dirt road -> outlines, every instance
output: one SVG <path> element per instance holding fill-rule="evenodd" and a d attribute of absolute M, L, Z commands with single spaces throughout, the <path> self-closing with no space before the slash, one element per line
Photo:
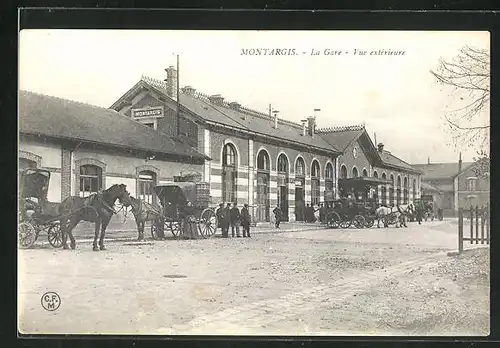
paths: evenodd
<path fill-rule="evenodd" d="M 489 327 L 489 249 L 469 252 L 459 257 L 446 256 L 447 247 L 422 242 L 418 233 L 416 242 L 401 241 L 401 230 L 394 229 L 372 237 L 376 242 L 360 241 L 359 231 L 308 231 L 300 233 L 261 233 L 247 239 L 224 239 L 135 243 L 109 243 L 106 252 L 92 252 L 89 244 L 79 243 L 76 251 L 45 249 L 23 250 L 19 252 L 19 307 L 21 332 L 30 333 L 181 334 L 222 335 L 397 335 L 488 334 Z M 58 311 L 48 312 L 41 307 L 40 298 L 47 290 L 60 294 L 62 303 Z"/>

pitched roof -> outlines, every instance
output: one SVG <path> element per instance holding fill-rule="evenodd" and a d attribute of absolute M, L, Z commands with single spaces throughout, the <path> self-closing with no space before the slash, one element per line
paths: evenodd
<path fill-rule="evenodd" d="M 422 172 L 417 168 L 415 168 L 411 165 L 399 158 L 394 155 L 390 152 L 384 150 L 381 154 L 379 151 L 379 154 L 381 158 L 383 163 L 388 166 L 400 168 L 414 172 Z"/>
<path fill-rule="evenodd" d="M 421 188 L 424 190 L 439 192 L 442 192 L 442 189 L 439 188 L 428 183 L 424 182 L 421 183 Z"/>
<path fill-rule="evenodd" d="M 206 157 L 179 140 L 157 131 L 130 118 L 122 115 L 116 111 L 79 102 L 20 90 L 19 97 L 19 132 L 29 134 L 39 134 L 55 138 L 70 139 L 120 147 L 130 149 L 142 150 L 169 155 L 188 157 L 196 159 L 202 159 Z"/>
<path fill-rule="evenodd" d="M 417 164 L 411 165 L 415 168 L 420 170 L 424 173 L 421 179 L 428 180 L 451 179 L 455 177 L 459 173 L 458 168 L 458 163 L 456 162 L 454 163 L 441 163 L 421 164 Z M 462 171 L 467 168 L 473 164 L 473 162 L 462 162 Z"/>
<path fill-rule="evenodd" d="M 419 171 L 411 166 L 411 165 L 392 154 L 388 151 L 384 151 L 381 153 L 376 149 L 370 138 L 367 134 L 364 126 L 347 126 L 343 127 L 325 128 L 317 130 L 318 132 L 326 141 L 342 151 L 345 151 L 350 144 L 361 137 L 365 133 L 367 137 L 365 143 L 369 143 L 368 147 L 372 149 L 371 153 L 376 154 L 374 158 L 380 161 L 381 165 L 407 170 L 413 172 L 417 172 Z"/>
<path fill-rule="evenodd" d="M 209 96 L 205 94 L 197 92 L 188 94 L 181 91 L 179 97 L 179 101 L 182 107 L 190 111 L 205 121 L 231 127 L 245 131 L 253 132 L 264 136 L 287 141 L 309 147 L 315 147 L 327 152 L 336 153 L 341 152 L 336 148 L 319 136 L 302 136 L 303 129 L 301 124 L 282 119 L 278 119 L 278 127 L 274 129 L 274 118 L 264 113 L 241 106 L 237 109 L 232 108 L 226 101 L 221 104 L 215 104 L 209 101 Z M 167 92 L 166 84 L 162 81 L 143 76 L 140 82 L 145 83 L 151 88 L 162 95 L 162 97 L 171 99 Z M 118 108 L 122 100 L 134 89 L 141 87 L 141 83 L 138 83 L 121 98 L 110 107 L 114 108 Z"/>
<path fill-rule="evenodd" d="M 340 127 L 326 128 L 318 129 L 317 132 L 323 139 L 336 148 L 341 151 L 345 151 L 350 144 L 361 136 L 365 131 L 364 126 L 346 126 L 344 127 Z"/>

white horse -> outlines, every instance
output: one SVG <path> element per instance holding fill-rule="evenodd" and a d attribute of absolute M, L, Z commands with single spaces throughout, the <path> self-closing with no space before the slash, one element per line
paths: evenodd
<path fill-rule="evenodd" d="M 412 212 L 413 208 L 412 204 L 407 204 L 405 205 L 401 205 L 392 207 L 388 207 L 382 206 L 376 209 L 375 213 L 377 217 L 377 228 L 380 228 L 380 220 L 383 220 L 384 224 L 384 227 L 388 227 L 389 223 L 393 220 L 397 229 L 401 226 L 407 227 L 406 222 L 408 214 Z"/>

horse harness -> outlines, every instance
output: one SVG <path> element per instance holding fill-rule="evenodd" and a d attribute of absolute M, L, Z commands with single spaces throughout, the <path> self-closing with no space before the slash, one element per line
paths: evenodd
<path fill-rule="evenodd" d="M 117 213 L 114 209 L 115 208 L 110 207 L 104 199 L 103 196 L 103 192 L 101 189 L 100 191 L 89 196 L 85 199 L 84 206 L 87 207 L 92 207 L 93 202 L 97 200 L 106 210 L 114 214 L 118 214 Z"/>

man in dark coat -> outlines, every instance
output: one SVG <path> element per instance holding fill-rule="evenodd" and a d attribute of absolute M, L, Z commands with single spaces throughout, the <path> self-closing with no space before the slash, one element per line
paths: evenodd
<path fill-rule="evenodd" d="M 250 226 L 251 218 L 248 209 L 248 204 L 245 203 L 241 211 L 241 222 L 243 229 L 243 237 L 250 237 Z"/>
<path fill-rule="evenodd" d="M 236 237 L 240 238 L 240 223 L 241 215 L 236 203 L 233 203 L 233 208 L 230 209 L 230 220 L 232 233 L 232 237 L 235 237 L 235 228 L 236 230 Z"/>
<path fill-rule="evenodd" d="M 319 214 L 319 218 L 321 223 L 323 223 L 325 219 L 325 210 L 326 210 L 324 206 L 323 207 L 323 203 L 320 203 Z"/>
<path fill-rule="evenodd" d="M 230 219 L 231 203 L 227 203 L 225 208 L 224 208 L 226 232 L 226 235 L 228 235 L 228 233 L 230 225 Z"/>
<path fill-rule="evenodd" d="M 222 237 L 224 238 L 228 238 L 228 235 L 229 221 L 226 214 L 226 210 L 224 207 L 223 203 L 220 203 L 219 207 L 216 212 L 217 220 L 218 220 L 218 224 L 222 231 Z"/>
<path fill-rule="evenodd" d="M 275 216 L 275 227 L 277 228 L 281 228 L 279 227 L 282 217 L 282 213 L 281 209 L 278 205 L 274 208 L 273 212 Z"/>

